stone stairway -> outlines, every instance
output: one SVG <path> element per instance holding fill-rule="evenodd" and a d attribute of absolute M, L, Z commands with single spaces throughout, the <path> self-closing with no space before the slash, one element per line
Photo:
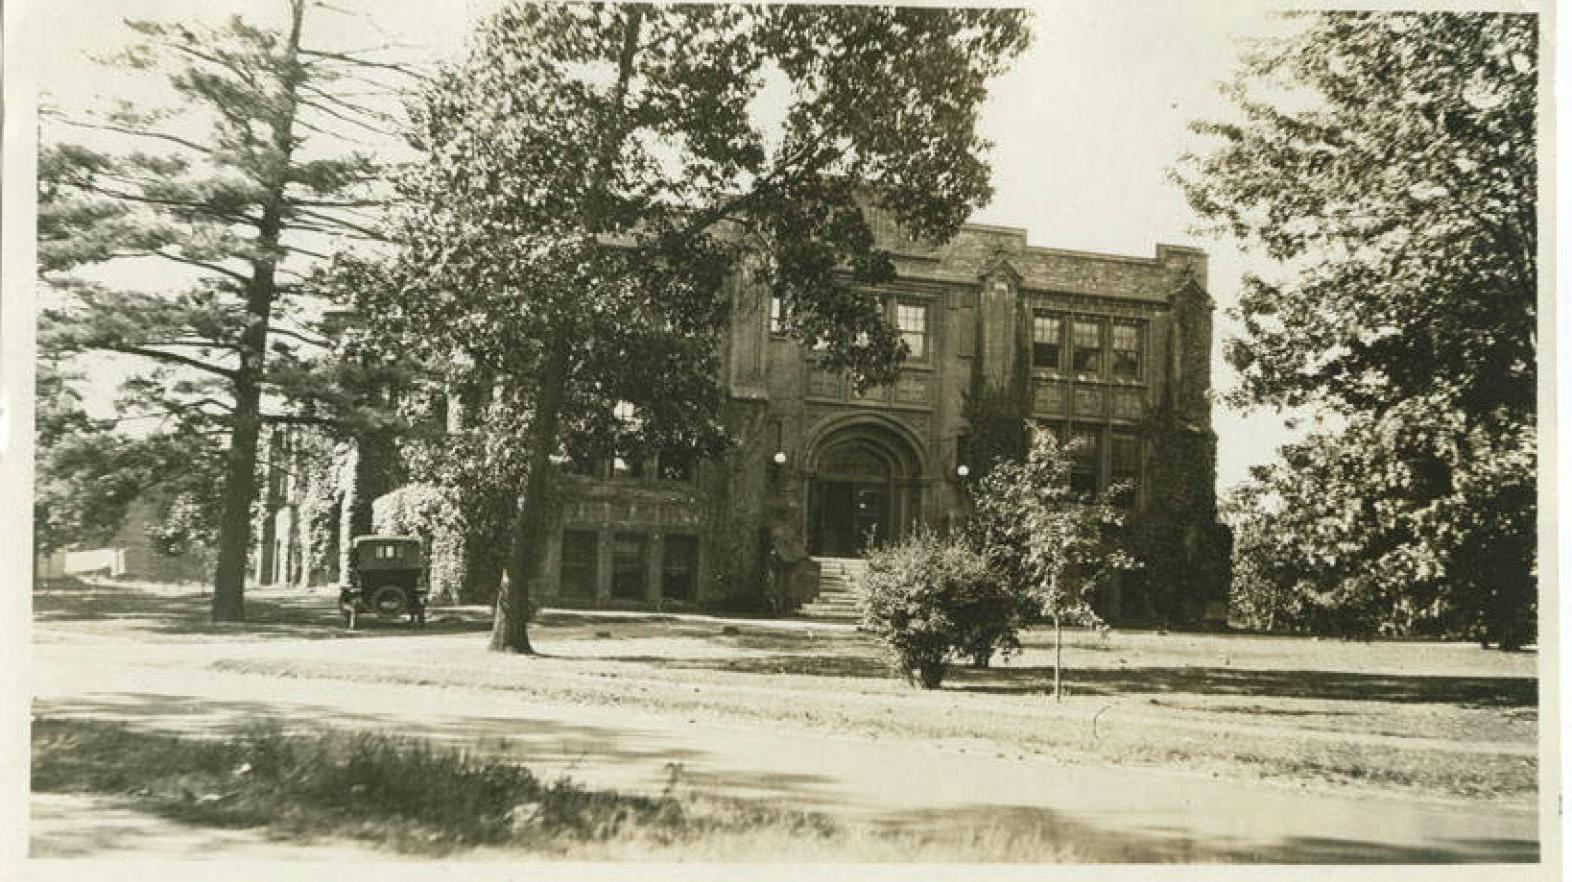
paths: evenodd
<path fill-rule="evenodd" d="M 851 558 L 814 557 L 820 568 L 820 587 L 818 596 L 801 608 L 801 615 L 813 619 L 853 622 L 860 620 L 858 584 L 867 567 L 866 560 Z"/>

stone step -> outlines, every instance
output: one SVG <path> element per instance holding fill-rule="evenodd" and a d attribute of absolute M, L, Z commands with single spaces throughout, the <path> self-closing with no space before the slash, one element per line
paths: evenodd
<path fill-rule="evenodd" d="M 840 621 L 860 621 L 860 616 L 852 612 L 836 610 L 824 610 L 804 607 L 801 612 L 801 616 L 812 619 Z"/>
<path fill-rule="evenodd" d="M 861 617 L 861 592 L 858 585 L 867 569 L 866 561 L 852 558 L 815 557 L 820 573 L 819 593 L 813 600 L 803 605 L 800 612 L 805 617 L 828 620 L 855 621 Z"/>

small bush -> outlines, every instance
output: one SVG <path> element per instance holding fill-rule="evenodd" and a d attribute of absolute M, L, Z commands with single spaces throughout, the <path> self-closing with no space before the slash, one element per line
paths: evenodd
<path fill-rule="evenodd" d="M 1017 602 L 991 572 L 985 559 L 960 541 L 922 530 L 901 542 L 872 553 L 864 583 L 864 624 L 884 645 L 894 669 L 928 689 L 939 687 L 950 661 L 959 656 L 988 659 L 997 648 L 1009 654 L 1020 646 L 1016 640 Z"/>

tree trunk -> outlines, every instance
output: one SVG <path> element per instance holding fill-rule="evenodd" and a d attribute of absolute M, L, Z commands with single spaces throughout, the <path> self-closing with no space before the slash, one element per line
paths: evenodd
<path fill-rule="evenodd" d="M 550 524 L 546 502 L 550 481 L 550 455 L 556 448 L 561 408 L 565 397 L 568 355 L 566 342 L 559 337 L 553 344 L 540 379 L 536 418 L 531 428 L 528 472 L 524 491 L 519 500 L 506 586 L 498 594 L 490 646 L 492 651 L 533 654 L 526 627 L 531 611 L 531 583 L 537 579 L 543 558 L 542 552 Z"/>
<path fill-rule="evenodd" d="M 258 372 L 253 366 L 262 358 L 261 345 L 252 345 L 253 330 L 249 327 L 241 339 L 242 353 L 241 365 L 234 378 L 235 398 L 230 446 L 227 453 L 211 619 L 216 622 L 244 620 L 244 587 L 251 534 L 251 505 L 255 495 L 255 477 L 260 419 L 260 389 Z M 266 329 L 265 319 L 258 325 L 264 342 Z"/>
<path fill-rule="evenodd" d="M 1057 613 L 1054 617 L 1055 641 L 1054 677 L 1054 696 L 1056 701 L 1062 701 L 1062 625 L 1060 617 Z"/>
<path fill-rule="evenodd" d="M 273 147 L 278 153 L 278 170 L 269 182 L 261 216 L 257 222 L 257 253 L 246 288 L 246 312 L 248 321 L 239 338 L 237 348 L 239 363 L 233 375 L 235 398 L 230 446 L 227 454 L 212 610 L 213 621 L 242 621 L 244 617 L 244 590 L 247 559 L 251 538 L 251 507 L 256 495 L 257 444 L 261 420 L 260 403 L 272 306 L 276 295 L 275 279 L 283 221 L 284 199 L 294 142 L 293 129 L 300 72 L 296 64 L 304 12 L 303 0 L 291 0 L 292 19 L 283 68 L 283 102 L 272 132 Z"/>
<path fill-rule="evenodd" d="M 533 654 L 526 629 L 530 611 L 530 583 L 539 576 L 550 513 L 545 503 L 550 481 L 550 455 L 556 450 L 561 410 L 566 394 L 571 334 L 558 334 L 547 343 L 548 351 L 539 379 L 535 419 L 530 432 L 531 447 L 524 494 L 520 497 L 507 585 L 498 595 L 490 647 L 494 651 Z M 625 18 L 616 79 L 611 96 L 612 115 L 605 122 L 584 205 L 584 228 L 593 238 L 607 229 L 607 181 L 627 134 L 628 116 L 624 106 L 631 79 L 644 12 L 640 6 L 623 7 Z"/>

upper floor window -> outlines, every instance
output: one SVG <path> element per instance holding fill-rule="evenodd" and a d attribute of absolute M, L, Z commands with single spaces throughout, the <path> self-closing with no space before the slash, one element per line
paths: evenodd
<path fill-rule="evenodd" d="M 625 455 L 616 456 L 612 460 L 612 477 L 619 479 L 643 479 L 647 474 L 647 459 L 641 455 L 630 452 Z"/>
<path fill-rule="evenodd" d="M 1033 314 L 1032 363 L 1034 367 L 1043 367 L 1057 370 L 1062 367 L 1064 320 L 1062 316 L 1039 311 Z"/>
<path fill-rule="evenodd" d="M 1101 322 L 1093 319 L 1076 319 L 1073 323 L 1072 369 L 1076 374 L 1096 376 L 1102 372 L 1102 332 Z"/>
<path fill-rule="evenodd" d="M 770 334 L 780 335 L 785 333 L 784 314 L 784 308 L 782 298 L 778 295 L 772 295 L 770 300 L 769 323 Z"/>
<path fill-rule="evenodd" d="M 1112 324 L 1112 376 L 1122 379 L 1139 379 L 1143 368 L 1144 338 L 1142 325 L 1135 322 L 1119 321 Z"/>
<path fill-rule="evenodd" d="M 899 334 L 908 347 L 908 359 L 915 361 L 922 361 L 928 359 L 928 324 L 927 317 L 928 309 L 926 305 L 901 302 L 896 303 L 896 323 Z"/>
<path fill-rule="evenodd" d="M 657 475 L 661 480 L 678 481 L 689 481 L 694 477 L 695 459 L 691 453 L 682 451 L 671 450 L 660 453 L 657 458 Z"/>

